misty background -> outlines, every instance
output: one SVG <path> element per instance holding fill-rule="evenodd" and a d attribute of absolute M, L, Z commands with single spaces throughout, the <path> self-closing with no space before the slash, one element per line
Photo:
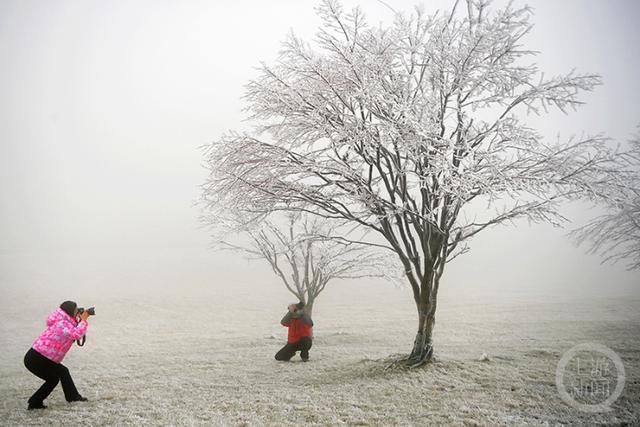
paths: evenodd
<path fill-rule="evenodd" d="M 257 304 L 264 295 L 284 306 L 291 298 L 265 261 L 247 262 L 237 254 L 211 251 L 208 233 L 198 222 L 199 208 L 195 206 L 205 174 L 199 147 L 216 139 L 229 129 L 251 129 L 251 124 L 243 121 L 243 87 L 256 73 L 254 66 L 275 60 L 281 42 L 289 29 L 309 40 L 320 24 L 312 2 L 284 1 L 257 2 L 163 1 L 5 1 L 0 2 L 0 191 L 0 299 L 22 305 L 36 296 L 56 305 L 64 299 L 95 300 L 96 295 L 138 298 L 207 292 L 209 298 L 247 298 Z M 604 133 L 623 145 L 640 124 L 640 28 L 636 25 L 640 4 L 633 0 L 565 0 L 561 2 L 533 0 L 525 2 L 534 8 L 534 30 L 523 40 L 526 48 L 540 51 L 536 61 L 548 76 L 575 70 L 602 74 L 604 85 L 582 96 L 585 106 L 567 116 L 555 110 L 541 117 L 530 116 L 528 123 L 550 139 L 584 133 Z M 599 257 L 585 254 L 586 247 L 576 248 L 565 235 L 570 228 L 581 225 L 598 212 L 576 203 L 565 210 L 573 222 L 565 230 L 521 221 L 514 226 L 489 229 L 471 241 L 471 252 L 453 261 L 444 274 L 440 294 L 445 299 L 464 294 L 469 299 L 500 295 L 537 299 L 558 295 L 583 297 L 640 296 L 640 273 L 626 271 L 623 265 L 601 265 Z M 412 305 L 409 291 L 373 280 L 332 284 L 327 289 L 327 301 L 339 301 L 345 290 L 355 295 L 370 287 Z M 386 4 L 374 0 L 342 1 L 346 10 L 359 4 L 373 25 L 393 19 Z M 453 1 L 425 1 L 425 12 L 450 9 Z M 409 11 L 418 1 L 389 1 L 397 11 Z M 495 9 L 507 2 L 495 1 Z"/>

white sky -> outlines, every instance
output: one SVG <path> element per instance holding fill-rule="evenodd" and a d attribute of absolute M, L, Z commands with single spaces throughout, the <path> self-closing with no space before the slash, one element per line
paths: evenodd
<path fill-rule="evenodd" d="M 272 61 L 288 29 L 312 37 L 319 22 L 312 2 L 292 1 L 61 1 L 4 0 L 0 1 L 0 275 L 0 292 L 14 293 L 25 287 L 114 289 L 277 281 L 265 265 L 248 265 L 230 255 L 209 252 L 207 232 L 198 228 L 198 210 L 192 206 L 204 177 L 199 146 L 219 137 L 225 130 L 242 128 L 243 87 L 261 60 Z M 532 0 L 535 27 L 526 44 L 529 48 L 541 51 L 537 62 L 550 75 L 571 70 L 601 73 L 605 85 L 582 97 L 588 104 L 568 117 L 557 113 L 530 120 L 547 136 L 603 132 L 621 142 L 630 137 L 640 120 L 640 109 L 637 98 L 640 93 L 640 30 L 635 21 L 640 14 L 640 3 L 634 0 Z M 640 274 L 626 272 L 622 266 L 601 266 L 597 257 L 584 255 L 584 248 L 574 248 L 561 231 L 547 226 L 529 227 L 525 222 L 517 227 L 492 229 L 472 242 L 472 252 L 449 266 L 442 286 L 480 293 L 487 289 L 532 290 L 537 292 L 624 293 L 640 294 Z M 391 18 L 389 11 L 376 0 L 359 2 L 373 23 Z M 425 1 L 426 12 L 449 8 L 453 1 Z M 410 10 L 415 1 L 387 1 L 398 10 Z M 576 219 L 587 218 L 577 207 L 572 209 Z M 347 9 L 359 3 L 345 1 Z"/>

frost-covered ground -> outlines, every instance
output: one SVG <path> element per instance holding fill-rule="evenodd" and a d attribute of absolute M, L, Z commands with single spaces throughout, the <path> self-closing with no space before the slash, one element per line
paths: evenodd
<path fill-rule="evenodd" d="M 640 423 L 640 300 L 631 298 L 594 299 L 568 296 L 555 301 L 543 296 L 475 297 L 444 295 L 440 303 L 436 329 L 437 363 L 410 372 L 385 368 L 384 357 L 410 349 L 416 321 L 407 289 L 345 286 L 321 296 L 314 314 L 316 337 L 309 364 L 296 357 L 291 363 L 277 363 L 272 356 L 284 342 L 285 329 L 277 324 L 290 298 L 284 293 L 237 289 L 230 298 L 214 288 L 140 294 L 115 293 L 91 300 L 97 307 L 97 316 L 91 319 L 88 343 L 84 348 L 74 347 L 65 360 L 80 390 L 91 402 L 67 404 L 59 387 L 51 394 L 45 411 L 26 411 L 26 399 L 41 383 L 22 366 L 22 356 L 39 332 L 52 302 L 44 297 L 21 302 L 21 291 L 12 291 L 0 309 L 0 378 L 0 425 L 134 424 L 268 425 L 429 425 L 433 424 L 478 425 L 621 423 Z M 623 395 L 608 414 L 583 414 L 561 402 L 555 387 L 555 370 L 562 353 L 580 342 L 602 343 L 617 351 L 625 365 L 627 380 Z M 490 360 L 479 360 L 483 352 Z"/>

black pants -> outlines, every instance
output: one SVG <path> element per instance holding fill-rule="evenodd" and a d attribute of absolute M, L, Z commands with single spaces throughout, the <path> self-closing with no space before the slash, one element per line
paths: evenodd
<path fill-rule="evenodd" d="M 279 350 L 275 356 L 275 359 L 279 361 L 288 361 L 294 356 L 297 351 L 301 351 L 301 359 L 309 359 L 309 350 L 312 346 L 312 339 L 309 337 L 303 337 L 295 343 L 288 343 L 280 350 Z"/>
<path fill-rule="evenodd" d="M 68 369 L 63 365 L 52 361 L 31 348 L 29 349 L 24 358 L 24 363 L 26 368 L 35 375 L 46 381 L 31 397 L 28 401 L 29 404 L 34 405 L 42 404 L 59 382 L 61 382 L 65 398 L 69 402 L 78 398 L 79 394 L 75 386 Z"/>

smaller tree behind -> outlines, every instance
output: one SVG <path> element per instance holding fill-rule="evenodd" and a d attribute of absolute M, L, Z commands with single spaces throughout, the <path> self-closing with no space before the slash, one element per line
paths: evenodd
<path fill-rule="evenodd" d="M 222 239 L 216 240 L 220 247 L 239 251 L 250 257 L 267 261 L 275 274 L 280 278 L 288 291 L 305 304 L 305 312 L 311 316 L 316 299 L 325 289 L 328 283 L 340 279 L 352 279 L 368 277 L 385 277 L 393 279 L 392 272 L 396 270 L 389 260 L 395 259 L 380 250 L 360 244 L 355 240 L 350 240 L 348 231 L 340 230 L 340 223 L 300 212 L 287 214 L 279 217 L 273 214 L 259 222 L 257 226 L 250 226 L 236 218 L 234 227 L 227 226 L 227 230 L 237 232 L 239 239 L 245 239 L 246 243 L 236 243 Z M 213 226 L 221 224 L 209 221 Z"/>

